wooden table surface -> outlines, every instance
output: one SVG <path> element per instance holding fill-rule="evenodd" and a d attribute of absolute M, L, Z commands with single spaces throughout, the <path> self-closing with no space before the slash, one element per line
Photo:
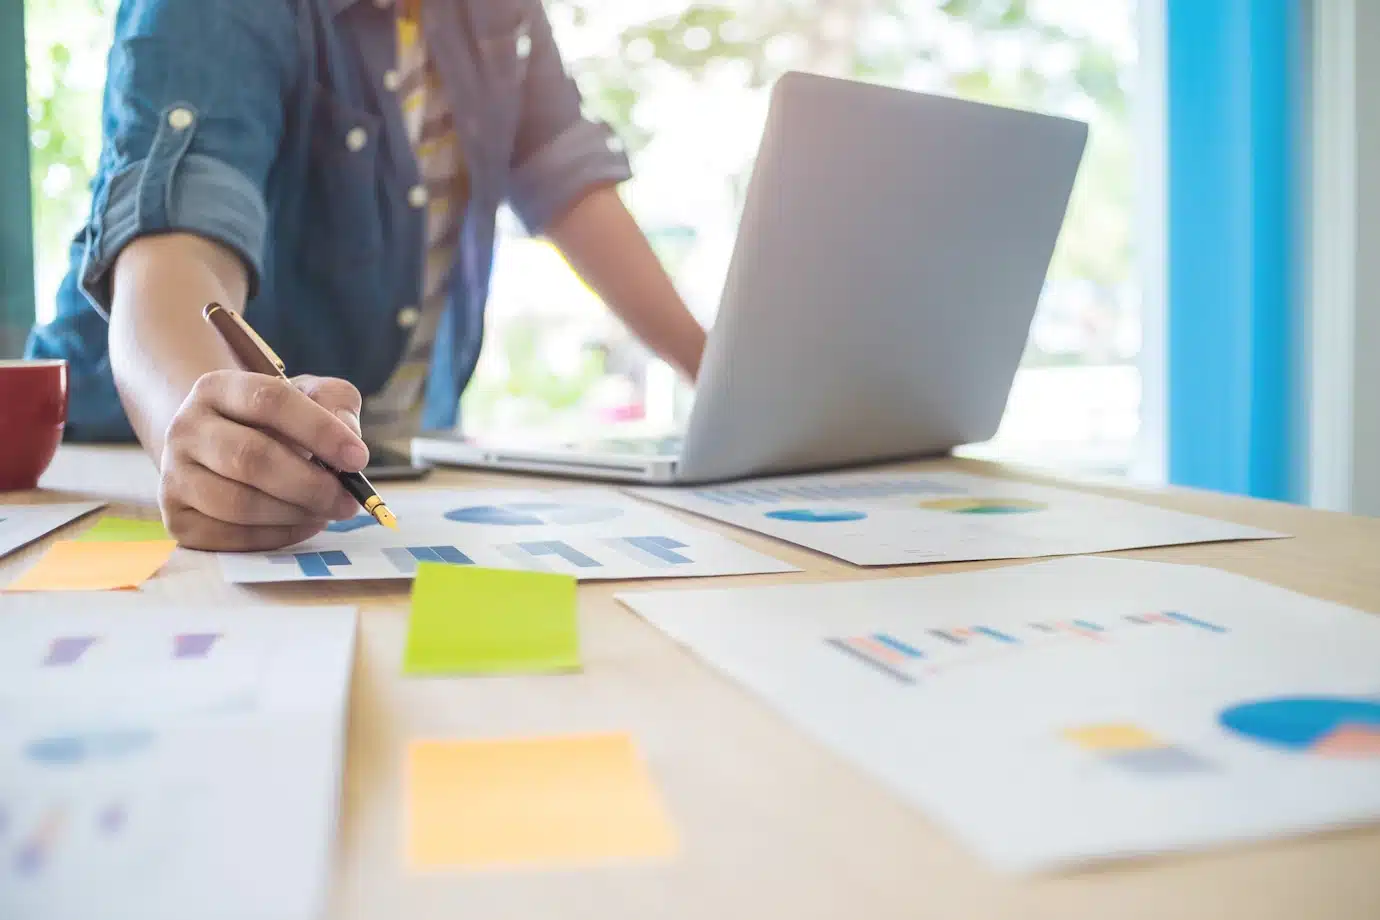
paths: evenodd
<path fill-rule="evenodd" d="M 349 726 L 344 806 L 330 912 L 331 920 L 428 920 L 432 918 L 642 920 L 978 918 L 1152 918 L 1380 918 L 1380 829 L 1360 829 L 1190 855 L 1120 863 L 1084 872 L 1015 879 L 994 873 L 918 812 L 612 600 L 617 582 L 579 588 L 584 672 L 574 676 L 453 680 L 402 679 L 400 672 L 407 598 L 406 584 L 317 583 L 244 588 L 226 584 L 208 558 L 180 551 L 142 591 L 149 599 L 210 604 L 354 604 L 362 611 Z M 591 870 L 418 876 L 403 864 L 401 775 L 407 740 L 626 730 L 635 736 L 682 836 L 682 854 L 669 864 Z M 1114 554 L 1130 558 L 1213 566 L 1336 602 L 1380 613 L 1380 521 L 1179 490 L 1141 491 L 1055 480 L 969 460 L 915 465 L 929 471 L 951 469 L 1077 487 L 1294 534 L 1291 540 L 1181 547 Z M 7 501 L 111 500 L 110 513 L 156 518 L 156 476 L 143 456 L 126 448 L 63 448 L 38 492 L 6 496 Z M 735 540 L 801 567 L 800 574 L 715 579 L 716 584 L 752 585 L 941 574 L 1010 562 L 863 570 L 771 539 L 686 516 L 698 526 L 729 531 Z M 387 485 L 388 495 L 406 488 L 511 486 L 531 480 L 481 473 L 441 472 L 422 486 Z M 33 560 L 47 540 L 0 562 L 0 585 Z M 646 583 L 642 587 L 672 590 L 706 586 L 700 579 Z M 89 518 L 58 533 L 68 537 L 91 524 Z"/>

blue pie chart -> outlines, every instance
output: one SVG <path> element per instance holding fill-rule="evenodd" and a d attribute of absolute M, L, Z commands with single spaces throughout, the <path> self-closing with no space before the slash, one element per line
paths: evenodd
<path fill-rule="evenodd" d="M 598 523 L 615 519 L 623 513 L 620 508 L 560 504 L 548 502 L 530 502 L 496 505 L 482 505 L 454 509 L 445 513 L 444 517 L 452 522 L 494 526 L 532 526 L 555 525 L 575 526 Z"/>
<path fill-rule="evenodd" d="M 1312 753 L 1324 756 L 1380 757 L 1380 699 L 1317 696 L 1313 697 L 1284 697 L 1247 702 L 1230 708 L 1221 713 L 1219 720 L 1223 727 L 1239 736 L 1261 744 L 1283 750 Z"/>
<path fill-rule="evenodd" d="M 802 523 L 837 523 L 861 521 L 867 518 L 867 514 L 863 512 L 838 509 L 819 510 L 803 509 L 790 509 L 767 512 L 766 516 L 771 519 Z"/>

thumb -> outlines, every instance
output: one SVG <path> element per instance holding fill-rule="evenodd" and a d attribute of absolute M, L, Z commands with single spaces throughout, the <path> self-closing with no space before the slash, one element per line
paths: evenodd
<path fill-rule="evenodd" d="M 318 404 L 329 410 L 339 418 L 358 436 L 362 436 L 359 414 L 362 404 L 362 399 L 358 390 L 347 381 L 336 378 L 319 377 L 310 375 L 302 375 L 293 379 L 294 386 Z"/>

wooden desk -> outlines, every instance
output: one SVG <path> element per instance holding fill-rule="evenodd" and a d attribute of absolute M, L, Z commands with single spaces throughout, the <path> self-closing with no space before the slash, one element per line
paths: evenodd
<path fill-rule="evenodd" d="M 226 585 L 209 559 L 180 552 L 143 591 L 151 599 L 205 603 L 357 604 L 362 613 L 353 688 L 345 798 L 331 920 L 428 920 L 432 918 L 642 920 L 985 918 L 1125 920 L 1129 918 L 1380 918 L 1380 829 L 1356 830 L 1197 855 L 1119 864 L 1089 872 L 1020 880 L 993 874 L 918 812 L 820 746 L 612 600 L 617 583 L 580 587 L 585 672 L 558 678 L 422 680 L 400 678 L 407 594 L 405 585 L 298 584 L 250 590 Z M 582 871 L 416 877 L 402 863 L 401 767 L 407 739 L 576 732 L 621 729 L 635 734 L 683 837 L 683 854 L 671 865 Z M 1292 533 L 1294 540 L 1172 548 L 1117 554 L 1131 558 L 1210 565 L 1336 602 L 1380 613 L 1380 522 L 1255 501 L 1168 490 L 1131 496 L 1149 503 Z M 114 499 L 114 513 L 156 516 L 152 467 L 129 449 L 64 449 L 43 483 L 50 491 L 6 500 Z M 749 533 L 732 531 L 734 539 L 802 567 L 800 574 L 722 580 L 758 584 L 938 574 L 990 564 L 863 570 Z M 515 477 L 448 472 L 433 477 L 428 486 L 477 487 L 515 484 Z M 923 466 L 1070 485 L 976 462 L 947 461 Z M 41 551 L 33 548 L 0 563 L 0 584 Z M 643 586 L 672 590 L 705 585 L 693 579 Z M 1091 486 L 1091 490 L 1126 497 L 1130 490 Z"/>

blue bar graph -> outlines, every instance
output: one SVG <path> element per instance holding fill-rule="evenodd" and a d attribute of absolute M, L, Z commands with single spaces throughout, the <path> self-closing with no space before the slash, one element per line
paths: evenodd
<path fill-rule="evenodd" d="M 884 645 L 912 658 L 924 658 L 923 653 L 904 642 L 886 634 L 874 634 L 873 638 Z"/>
<path fill-rule="evenodd" d="M 694 560 L 674 551 L 680 549 L 684 549 L 687 545 L 672 538 L 660 536 L 647 536 L 645 537 L 630 537 L 624 538 L 627 544 L 671 564 L 690 564 Z"/>
<path fill-rule="evenodd" d="M 550 556 L 556 556 L 579 568 L 597 568 L 602 567 L 598 561 L 582 553 L 563 541 L 543 541 L 539 542 L 526 542 L 517 544 L 522 551 L 535 558 L 540 558 Z"/>
<path fill-rule="evenodd" d="M 1008 644 L 1019 644 L 1019 640 L 1007 634 L 1001 632 L 997 630 L 982 626 L 975 626 L 972 631 Z"/>
<path fill-rule="evenodd" d="M 453 545 L 438 546 L 386 548 L 381 551 L 384 556 L 402 576 L 410 576 L 415 575 L 418 562 L 436 562 L 457 565 L 473 565 L 474 561 Z"/>
<path fill-rule="evenodd" d="M 1085 620 L 1079 619 L 1073 621 L 1074 625 L 1082 629 L 1092 632 L 1100 632 L 1105 631 L 1101 625 Z"/>
<path fill-rule="evenodd" d="M 303 576 L 311 578 L 333 577 L 332 568 L 350 566 L 351 562 L 347 555 L 339 550 L 318 552 L 274 555 L 269 557 L 270 563 L 282 565 L 297 565 Z"/>
<path fill-rule="evenodd" d="M 1204 629 L 1216 633 L 1225 633 L 1229 631 L 1227 628 L 1211 623 L 1180 613 L 1167 611 L 1163 615 L 1177 622 L 1182 623 Z"/>

